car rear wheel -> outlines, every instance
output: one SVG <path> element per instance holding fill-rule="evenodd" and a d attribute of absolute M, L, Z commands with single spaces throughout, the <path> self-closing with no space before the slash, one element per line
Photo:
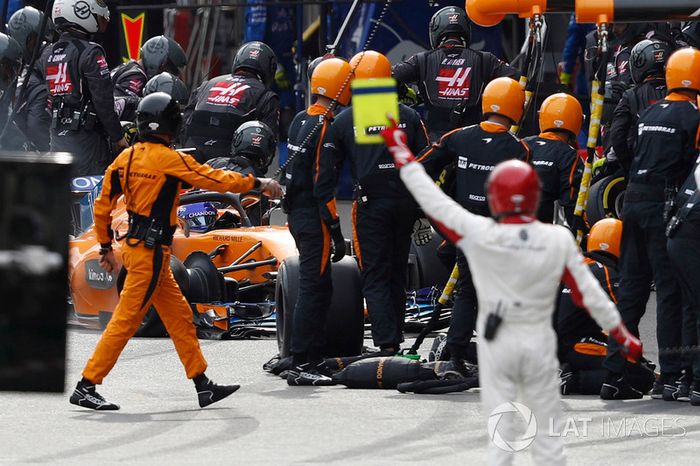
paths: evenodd
<path fill-rule="evenodd" d="M 621 219 L 622 209 L 626 184 L 625 179 L 621 177 L 608 176 L 598 181 L 591 186 L 586 206 L 586 211 L 587 221 L 591 226 L 603 218 L 614 218 Z"/>
<path fill-rule="evenodd" d="M 145 315 L 141 323 L 134 336 L 141 337 L 161 338 L 169 336 L 167 331 L 154 306 L 151 305 Z M 177 282 L 181 289 L 186 294 L 189 288 L 185 282 L 188 279 L 185 267 L 179 259 L 172 254 L 170 257 L 170 266 Z M 117 291 L 121 294 L 127 274 L 126 268 L 122 267 L 117 279 Z M 104 321 L 101 318 L 101 323 Z M 184 269 L 184 276 L 182 272 Z"/>
<path fill-rule="evenodd" d="M 415 290 L 435 286 L 441 289 L 445 284 L 450 276 L 450 272 L 440 260 L 438 250 L 443 240 L 439 233 L 435 232 L 431 241 L 427 244 L 421 246 L 417 246 L 411 240 L 409 263 L 413 261 L 415 264 L 415 272 L 412 273 L 409 266 L 409 275 L 413 276 L 408 288 Z"/>
<path fill-rule="evenodd" d="M 326 319 L 324 356 L 333 357 L 340 357 L 357 355 L 361 353 L 364 335 L 364 316 L 362 305 L 361 285 L 359 269 L 354 258 L 346 257 L 342 261 L 332 264 L 333 295 Z M 290 352 L 293 329 L 294 310 L 298 297 L 299 275 L 299 262 L 298 255 L 286 258 L 279 267 L 276 286 L 277 320 L 277 340 L 281 358 L 289 356 Z"/>

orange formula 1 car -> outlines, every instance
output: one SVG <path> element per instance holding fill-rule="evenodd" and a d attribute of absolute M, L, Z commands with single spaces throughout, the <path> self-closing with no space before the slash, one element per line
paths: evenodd
<path fill-rule="evenodd" d="M 266 334 L 276 329 L 281 349 L 289 348 L 289 332 L 298 284 L 298 263 L 295 243 L 286 226 L 269 226 L 269 210 L 263 212 L 260 226 L 252 226 L 247 214 L 260 200 L 254 196 L 195 191 L 182 194 L 178 215 L 181 222 L 173 240 L 171 266 L 176 279 L 193 309 L 193 319 L 201 338 L 240 338 Z M 70 297 L 77 322 L 90 328 L 104 328 L 117 304 L 119 291 L 126 275 L 125 268 L 109 274 L 99 266 L 99 247 L 91 223 L 91 207 L 99 186 L 78 191 L 74 185 L 76 200 L 74 207 L 74 237 L 69 244 L 69 271 Z M 349 257 L 333 266 L 334 282 L 345 284 L 336 288 L 327 327 L 330 354 L 358 354 L 362 346 L 364 320 L 358 268 L 354 259 Z M 150 308 L 136 336 L 165 336 L 166 332 L 154 308 Z M 113 229 L 117 235 L 124 233 L 128 225 L 128 218 L 124 204 L 120 202 L 113 216 Z M 117 260 L 121 266 L 120 243 L 115 243 L 114 248 Z M 284 315 L 277 310 L 276 302 L 284 303 Z M 283 270 L 278 280 L 278 269 L 281 265 Z"/>

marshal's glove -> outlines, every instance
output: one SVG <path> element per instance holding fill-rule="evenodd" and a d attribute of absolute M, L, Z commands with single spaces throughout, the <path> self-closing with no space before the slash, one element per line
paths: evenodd
<path fill-rule="evenodd" d="M 332 253 L 332 262 L 339 262 L 345 255 L 346 251 L 345 244 L 345 240 L 342 233 L 340 225 L 340 219 L 336 218 L 335 220 L 328 224 L 330 232 L 332 243 L 333 248 Z"/>
<path fill-rule="evenodd" d="M 395 166 L 398 170 L 405 165 L 416 160 L 410 149 L 407 147 L 407 135 L 403 130 L 399 129 L 395 120 L 391 115 L 387 115 L 389 119 L 390 123 L 381 133 L 387 147 L 395 162 Z"/>
<path fill-rule="evenodd" d="M 605 173 L 605 170 L 608 164 L 607 158 L 605 156 L 594 161 L 591 168 L 592 170 L 592 177 L 595 178 L 600 174 Z"/>
<path fill-rule="evenodd" d="M 130 121 L 120 121 L 122 131 L 122 135 L 124 139 L 129 146 L 133 145 L 136 141 L 137 135 L 138 137 L 137 127 L 135 123 Z"/>
<path fill-rule="evenodd" d="M 287 76 L 286 72 L 284 68 L 281 64 L 278 64 L 274 77 L 274 82 L 277 87 L 278 91 L 290 91 L 293 87 L 291 82 Z"/>
<path fill-rule="evenodd" d="M 414 224 L 413 229 L 412 237 L 414 242 L 416 246 L 422 246 L 428 244 L 432 239 L 433 235 L 433 231 L 431 226 L 429 222 L 426 218 L 418 218 Z"/>
<path fill-rule="evenodd" d="M 398 85 L 398 92 L 399 102 L 404 105 L 409 106 L 413 106 L 418 104 L 418 96 L 414 89 L 402 83 Z"/>
<path fill-rule="evenodd" d="M 572 76 L 571 73 L 568 73 L 564 71 L 561 71 L 560 75 L 559 73 L 560 84 L 569 88 L 569 90 L 572 86 L 571 85 L 571 80 Z"/>
<path fill-rule="evenodd" d="M 642 343 L 638 338 L 631 334 L 624 324 L 625 323 L 621 323 L 610 331 L 610 335 L 622 346 L 620 350 L 622 354 L 636 362 L 641 358 L 643 349 Z"/>

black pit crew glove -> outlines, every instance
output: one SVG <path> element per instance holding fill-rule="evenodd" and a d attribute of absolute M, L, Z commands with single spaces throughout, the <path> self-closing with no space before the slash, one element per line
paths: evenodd
<path fill-rule="evenodd" d="M 415 221 L 412 234 L 414 242 L 416 246 L 422 246 L 428 244 L 432 239 L 433 235 L 433 231 L 431 226 L 427 218 L 420 218 Z"/>
<path fill-rule="evenodd" d="M 345 255 L 346 251 L 345 244 L 345 240 L 342 233 L 340 225 L 340 220 L 341 219 L 337 218 L 328 224 L 330 232 L 333 247 L 332 254 L 332 262 L 337 262 L 341 260 Z"/>

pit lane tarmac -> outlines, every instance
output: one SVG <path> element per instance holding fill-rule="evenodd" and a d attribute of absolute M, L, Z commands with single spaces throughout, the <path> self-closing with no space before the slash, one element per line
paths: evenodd
<path fill-rule="evenodd" d="M 133 339 L 99 392 L 122 407 L 121 411 L 102 413 L 80 409 L 68 403 L 68 395 L 48 395 L 0 393 L 0 464 L 187 464 L 307 464 L 312 463 L 383 464 L 410 463 L 486 465 L 486 420 L 480 415 L 478 391 L 438 396 L 401 394 L 394 390 L 352 390 L 341 387 L 318 388 L 288 387 L 283 380 L 263 372 L 260 366 L 276 353 L 276 341 L 200 341 L 210 366 L 206 374 L 219 383 L 239 383 L 243 387 L 230 398 L 201 411 L 197 406 L 194 386 L 186 378 L 170 341 L 166 339 Z M 685 403 L 646 399 L 621 402 L 605 402 L 593 396 L 564 397 L 567 427 L 566 444 L 569 465 L 627 464 L 632 465 L 697 464 L 697 446 L 700 439 L 700 408 Z M 71 391 L 100 334 L 96 332 L 72 328 L 69 333 L 67 390 Z M 642 322 L 642 333 L 650 359 L 657 360 L 653 336 L 655 316 L 650 306 Z M 532 464 L 526 450 L 517 454 L 515 464 Z M 432 341 L 428 338 L 423 347 L 425 355 Z"/>

